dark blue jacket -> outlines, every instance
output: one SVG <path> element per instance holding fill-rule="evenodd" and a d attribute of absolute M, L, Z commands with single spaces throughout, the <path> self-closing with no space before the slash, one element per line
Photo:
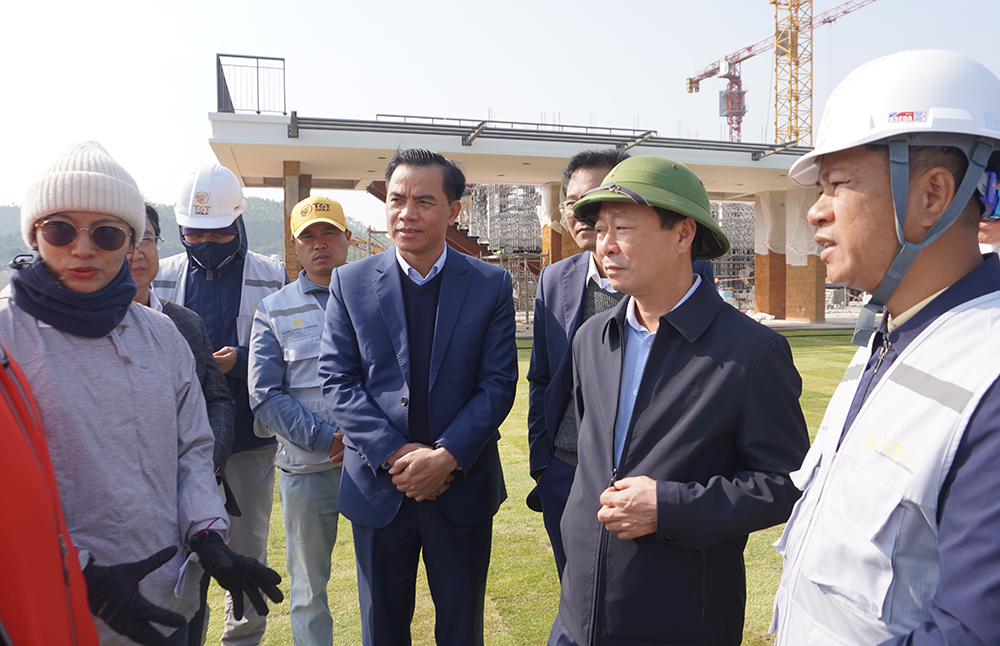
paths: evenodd
<path fill-rule="evenodd" d="M 245 227 L 241 216 L 235 221 L 240 235 L 240 247 L 235 259 L 218 269 L 208 271 L 194 262 L 189 262 L 186 276 L 184 306 L 196 312 L 204 321 L 213 348 L 217 350 L 225 346 L 235 347 L 237 351 L 237 361 L 232 370 L 224 375 L 236 407 L 232 453 L 255 449 L 276 442 L 274 437 L 261 438 L 255 435 L 253 428 L 254 418 L 250 404 L 247 382 L 249 347 L 239 345 L 236 323 L 239 316 L 244 263 L 248 248 Z"/>
<path fill-rule="evenodd" d="M 572 367 L 570 345 L 582 318 L 582 302 L 589 265 L 589 252 L 583 252 L 548 266 L 540 273 L 535 300 L 532 349 L 527 379 L 529 383 L 528 431 L 530 474 L 536 479 L 553 459 L 555 437 L 572 389 Z"/>
<path fill-rule="evenodd" d="M 537 478 L 553 459 L 555 438 L 572 389 L 571 342 L 582 321 L 582 304 L 591 253 L 583 252 L 548 266 L 540 273 L 534 307 L 533 337 L 531 358 L 527 378 L 529 385 L 528 434 L 529 444 L 529 467 L 532 478 Z M 714 285 L 714 275 L 711 261 L 695 261 L 692 268 L 710 285 Z"/>
<path fill-rule="evenodd" d="M 657 532 L 632 540 L 618 540 L 597 519 L 600 493 L 612 483 L 614 432 L 619 390 L 627 300 L 583 323 L 574 340 L 574 400 L 580 422 L 579 464 L 561 527 L 568 561 L 563 576 L 559 614 L 570 636 L 581 645 L 695 644 L 737 646 L 742 640 L 746 592 L 743 550 L 749 533 L 786 521 L 799 494 L 787 476 L 798 467 L 810 444 L 798 400 L 802 386 L 786 339 L 725 304 L 705 279 L 687 301 L 661 319 L 642 378 L 616 477 L 645 475 L 657 481 Z"/>
<path fill-rule="evenodd" d="M 345 435 L 346 449 L 338 505 L 342 514 L 355 523 L 372 528 L 385 527 L 396 515 L 404 496 L 393 484 L 384 462 L 410 439 L 408 416 L 411 378 L 409 344 L 399 267 L 394 248 L 333 270 L 319 363 L 324 402 Z M 455 481 L 437 500 L 446 517 L 454 524 L 475 524 L 491 519 L 506 496 L 498 450 L 499 428 L 512 406 L 518 379 L 511 280 L 506 271 L 455 251 L 449 251 L 443 270 L 431 355 L 428 393 L 431 442 L 447 449 L 459 463 Z"/>

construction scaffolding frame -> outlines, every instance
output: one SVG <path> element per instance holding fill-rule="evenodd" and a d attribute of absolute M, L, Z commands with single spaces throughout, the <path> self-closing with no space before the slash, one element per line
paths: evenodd
<path fill-rule="evenodd" d="M 751 203 L 729 202 L 712 202 L 711 207 L 712 215 L 731 242 L 731 251 L 724 256 L 713 261 L 713 269 L 716 279 L 716 286 L 723 298 L 738 309 L 753 312 L 755 305 L 755 251 L 754 247 L 755 227 L 755 205 Z"/>
<path fill-rule="evenodd" d="M 507 270 L 511 277 L 515 310 L 515 320 L 519 323 L 530 325 L 532 320 L 538 277 L 532 269 L 543 266 L 547 263 L 548 255 L 539 253 L 505 253 L 485 259 Z"/>
<path fill-rule="evenodd" d="M 494 252 L 513 253 L 539 253 L 541 249 L 541 228 L 537 213 L 542 201 L 541 190 L 538 186 L 494 184 L 477 184 L 472 186 L 469 223 L 469 235 L 475 237 Z"/>

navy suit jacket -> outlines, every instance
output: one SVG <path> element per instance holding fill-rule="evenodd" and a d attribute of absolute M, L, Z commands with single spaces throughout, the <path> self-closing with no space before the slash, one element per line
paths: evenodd
<path fill-rule="evenodd" d="M 529 443 L 529 465 L 531 477 L 537 478 L 550 463 L 554 455 L 555 438 L 573 387 L 572 363 L 570 350 L 574 335 L 582 323 L 582 302 L 589 265 L 590 252 L 582 252 L 547 267 L 540 273 L 534 308 L 534 327 L 531 360 L 527 377 L 529 384 L 528 435 Z M 714 272 L 710 261 L 694 261 L 693 270 L 702 275 L 709 285 L 714 285 Z"/>
<path fill-rule="evenodd" d="M 573 386 L 573 378 L 570 348 L 573 336 L 581 324 L 582 314 L 582 301 L 589 264 L 590 252 L 583 252 L 544 268 L 540 274 L 535 301 L 532 352 L 527 378 L 529 382 L 528 432 L 529 444 L 529 464 L 532 477 L 537 477 L 549 464 L 553 458 L 555 437 Z"/>
<path fill-rule="evenodd" d="M 409 441 L 408 408 L 410 377 L 409 347 L 400 271 L 394 249 L 336 268 L 332 276 L 319 364 L 325 404 L 345 435 L 345 455 L 338 508 L 348 519 L 365 527 L 382 528 L 394 518 L 405 496 L 394 487 L 384 463 L 396 450 Z M 460 464 L 450 488 L 436 499 L 449 520 L 457 524 L 475 524 L 493 517 L 506 495 L 498 451 L 499 427 L 512 406 L 518 378 L 511 279 L 506 271 L 449 249 L 442 276 L 429 375 L 429 422 L 434 445 L 446 448 Z"/>

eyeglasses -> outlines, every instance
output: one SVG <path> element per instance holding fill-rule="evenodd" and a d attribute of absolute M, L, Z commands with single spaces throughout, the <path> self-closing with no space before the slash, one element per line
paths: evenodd
<path fill-rule="evenodd" d="M 158 242 L 162 240 L 162 238 L 158 236 L 149 236 L 147 235 L 142 238 L 135 247 L 145 252 L 150 251 L 158 246 Z"/>
<path fill-rule="evenodd" d="M 646 200 L 639 194 L 631 190 L 616 184 L 609 184 L 586 191 L 581 197 L 583 197 L 595 192 L 602 191 L 608 191 L 619 194 L 624 195 L 632 200 L 634 203 L 645 206 L 650 206 Z"/>
<path fill-rule="evenodd" d="M 572 214 L 572 210 L 577 200 L 566 200 L 560 203 L 560 209 L 564 211 L 570 211 Z"/>
<path fill-rule="evenodd" d="M 49 220 L 35 224 L 36 229 L 39 229 L 44 240 L 49 244 L 56 247 L 64 247 L 70 245 L 77 237 L 80 231 L 87 231 L 96 246 L 105 251 L 116 251 L 124 245 L 129 237 L 125 230 L 113 225 L 102 225 L 92 228 L 77 227 L 71 223 L 59 220 Z"/>

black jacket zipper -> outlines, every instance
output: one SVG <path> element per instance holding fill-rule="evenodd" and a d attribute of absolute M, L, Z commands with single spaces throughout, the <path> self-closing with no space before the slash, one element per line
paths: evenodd
<path fill-rule="evenodd" d="M 593 591 L 592 605 L 591 612 L 592 612 L 588 642 L 589 646 L 597 646 L 598 642 L 598 631 L 599 611 L 603 573 L 603 565 L 609 531 L 602 526 L 598 529 L 601 532 L 596 560 Z M 614 485 L 617 479 L 617 469 L 613 467 L 609 487 Z"/>

